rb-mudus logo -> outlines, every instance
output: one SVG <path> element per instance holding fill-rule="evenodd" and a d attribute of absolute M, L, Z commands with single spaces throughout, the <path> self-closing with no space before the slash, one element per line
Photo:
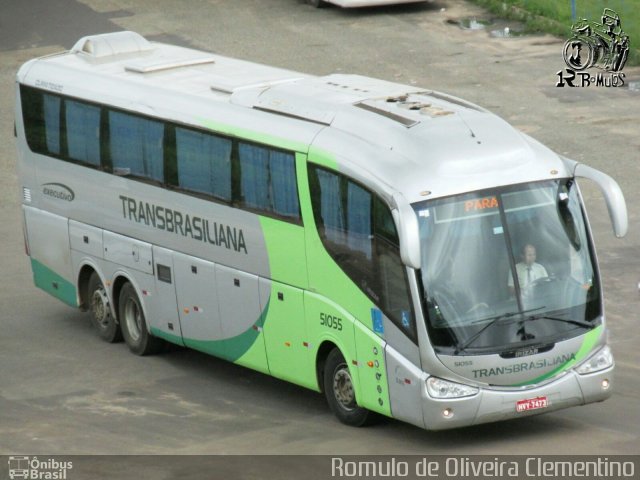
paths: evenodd
<path fill-rule="evenodd" d="M 624 76 L 621 72 L 627 60 L 630 42 L 629 38 L 622 29 L 619 15 L 611 9 L 605 8 L 603 12 L 601 23 L 583 19 L 572 26 L 572 37 L 565 42 L 563 49 L 564 60 L 568 67 L 565 71 L 557 72 L 559 79 L 555 86 L 562 87 L 566 86 L 575 87 L 580 86 L 585 87 L 592 86 L 619 87 L 624 85 Z M 598 73 L 593 75 L 583 70 L 595 67 L 608 73 Z"/>

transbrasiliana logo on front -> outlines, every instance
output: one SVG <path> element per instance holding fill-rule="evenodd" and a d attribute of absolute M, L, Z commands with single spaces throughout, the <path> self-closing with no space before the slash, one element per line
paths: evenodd
<path fill-rule="evenodd" d="M 624 75 L 622 71 L 628 56 L 630 45 L 629 36 L 623 31 L 619 15 L 611 9 L 605 7 L 600 22 L 583 19 L 574 24 L 571 29 L 572 35 L 565 43 L 563 49 L 563 57 L 568 68 L 557 72 L 558 80 L 556 87 L 619 87 L 624 86 Z M 594 67 L 600 71 L 587 71 Z"/>
<path fill-rule="evenodd" d="M 10 456 L 8 460 L 9 475 L 9 479 L 13 480 L 18 479 L 41 480 L 65 480 L 69 478 L 67 475 L 69 470 L 72 470 L 73 466 L 72 461 L 60 461 L 52 458 L 42 459 L 38 459 L 38 457 L 20 456 Z"/>

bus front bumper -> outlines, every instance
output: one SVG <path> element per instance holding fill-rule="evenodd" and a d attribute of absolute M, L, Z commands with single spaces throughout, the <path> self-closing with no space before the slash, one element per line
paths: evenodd
<path fill-rule="evenodd" d="M 425 386 L 423 386 L 423 417 L 426 430 L 440 430 L 524 417 L 559 410 L 564 408 L 602 401 L 610 397 L 613 387 L 613 365 L 607 369 L 583 376 L 572 370 L 546 384 L 531 388 L 481 388 L 477 395 L 453 399 L 436 399 L 430 396 Z M 518 402 L 524 403 L 528 400 L 537 400 L 545 398 L 544 402 L 531 402 L 538 405 L 545 403 L 545 407 L 517 411 Z"/>

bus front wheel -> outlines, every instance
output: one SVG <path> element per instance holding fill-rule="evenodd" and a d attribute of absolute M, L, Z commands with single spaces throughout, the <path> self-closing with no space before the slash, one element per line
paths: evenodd
<path fill-rule="evenodd" d="M 347 364 L 342 354 L 338 349 L 334 349 L 329 354 L 325 363 L 323 383 L 324 383 L 324 392 L 329 406 L 331 410 L 341 422 L 347 425 L 359 427 L 366 424 L 371 413 L 357 404 L 352 378 Z"/>
<path fill-rule="evenodd" d="M 122 336 L 120 327 L 112 314 L 109 299 L 106 291 L 97 273 L 93 272 L 90 277 L 87 289 L 87 297 L 89 304 L 89 309 L 91 317 L 91 321 L 99 335 L 103 340 L 111 343 L 115 343 L 122 340 Z"/>
<path fill-rule="evenodd" d="M 119 298 L 119 318 L 123 336 L 130 350 L 137 355 L 143 356 L 156 353 L 162 348 L 162 340 L 153 336 L 148 332 L 147 325 L 143 310 L 139 299 L 134 288 L 130 283 L 126 283 L 122 287 Z"/>

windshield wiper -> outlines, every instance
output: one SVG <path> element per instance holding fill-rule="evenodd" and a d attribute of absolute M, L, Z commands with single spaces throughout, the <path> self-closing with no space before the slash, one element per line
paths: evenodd
<path fill-rule="evenodd" d="M 561 322 L 573 324 L 589 329 L 593 329 L 595 326 L 595 324 L 584 321 L 573 319 L 561 318 L 559 317 L 549 316 L 545 314 L 540 314 L 536 315 L 531 315 L 525 319 L 526 322 L 531 321 L 539 320 L 540 319 L 544 319 Z"/>
<path fill-rule="evenodd" d="M 468 347 L 486 330 L 500 321 L 514 316 L 523 314 L 539 310 L 545 308 L 545 305 L 540 307 L 534 308 L 522 311 L 515 311 L 506 313 L 498 316 L 494 318 L 477 332 L 461 344 L 458 344 L 454 352 L 454 355 L 457 355 L 463 351 Z M 479 323 L 478 321 L 473 323 Z"/>

